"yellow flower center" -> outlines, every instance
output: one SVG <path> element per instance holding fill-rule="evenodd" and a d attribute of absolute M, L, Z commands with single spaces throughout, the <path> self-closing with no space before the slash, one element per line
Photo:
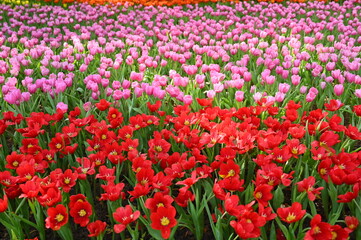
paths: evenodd
<path fill-rule="evenodd" d="M 71 180 L 70 178 L 65 178 L 64 181 L 65 184 L 69 184 Z"/>
<path fill-rule="evenodd" d="M 15 167 L 17 167 L 19 164 L 19 162 L 15 161 L 11 164 Z"/>
<path fill-rule="evenodd" d="M 10 180 L 4 180 L 0 182 L 3 183 L 5 185 L 10 185 L 11 181 L 10 183 Z M 349 228 L 350 228 L 350 227 L 349 226 Z"/>
<path fill-rule="evenodd" d="M 35 146 L 31 144 L 30 144 L 26 147 L 31 148 Z"/>
<path fill-rule="evenodd" d="M 79 216 L 83 217 L 84 216 L 87 214 L 85 210 L 83 209 L 78 212 Z"/>
<path fill-rule="evenodd" d="M 118 116 L 116 114 L 112 114 L 112 118 L 116 118 Z"/>
<path fill-rule="evenodd" d="M 62 144 L 59 143 L 54 146 L 58 149 L 60 149 L 62 146 Z"/>
<path fill-rule="evenodd" d="M 262 193 L 261 192 L 257 192 L 255 195 L 256 198 L 258 199 L 262 198 Z"/>
<path fill-rule="evenodd" d="M 61 222 L 64 218 L 65 217 L 61 214 L 57 214 L 55 218 L 58 222 Z"/>
<path fill-rule="evenodd" d="M 130 137 L 131 139 L 131 135 L 129 133 L 124 136 L 129 139 Z"/>
<path fill-rule="evenodd" d="M 355 229 L 356 226 L 353 224 L 351 224 L 347 227 L 350 229 Z"/>
<path fill-rule="evenodd" d="M 161 220 L 161 224 L 162 226 L 166 226 L 169 225 L 170 221 L 167 217 L 163 217 Z"/>
<path fill-rule="evenodd" d="M 337 239 L 337 233 L 335 232 L 331 232 L 332 236 L 332 240 Z"/>
<path fill-rule="evenodd" d="M 317 234 L 321 233 L 321 231 L 319 227 L 317 226 L 316 226 L 313 231 L 316 235 Z"/>
<path fill-rule="evenodd" d="M 327 174 L 327 170 L 325 168 L 321 168 L 323 169 L 320 169 L 320 174 L 322 175 L 326 175 Z"/>
<path fill-rule="evenodd" d="M 337 168 L 341 169 L 345 169 L 345 166 L 342 164 L 341 164 L 337 166 L 339 167 Z"/>
<path fill-rule="evenodd" d="M 104 134 L 101 136 L 102 140 L 104 140 L 108 137 Z"/>
<path fill-rule="evenodd" d="M 297 154 L 298 153 L 298 149 L 296 148 L 292 148 L 292 152 L 291 150 L 292 154 Z"/>
<path fill-rule="evenodd" d="M 160 146 L 155 146 L 155 148 L 154 148 L 156 152 L 161 152 L 162 151 L 162 147 Z"/>
<path fill-rule="evenodd" d="M 157 205 L 158 209 L 160 207 L 164 207 L 164 204 L 162 203 L 158 203 Z"/>
<path fill-rule="evenodd" d="M 294 220 L 295 218 L 296 220 L 296 215 L 295 217 L 294 213 L 289 213 L 286 219 L 289 223 L 290 222 Z"/>
<path fill-rule="evenodd" d="M 232 168 L 228 173 L 228 177 L 233 177 L 235 174 L 235 172 Z"/>
<path fill-rule="evenodd" d="M 246 222 L 248 223 L 252 223 L 252 220 L 251 219 L 247 219 Z"/>
<path fill-rule="evenodd" d="M 184 123 L 184 125 L 190 125 L 190 123 L 187 119 Z"/>

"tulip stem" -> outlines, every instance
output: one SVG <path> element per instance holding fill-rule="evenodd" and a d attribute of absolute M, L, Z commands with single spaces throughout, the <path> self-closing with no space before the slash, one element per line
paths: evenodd
<path fill-rule="evenodd" d="M 361 207 L 360 206 L 354 198 L 353 201 L 355 204 L 358 210 L 361 212 Z"/>

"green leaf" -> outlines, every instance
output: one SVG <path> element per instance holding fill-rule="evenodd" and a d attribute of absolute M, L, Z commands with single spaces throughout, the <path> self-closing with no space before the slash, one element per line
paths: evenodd
<path fill-rule="evenodd" d="M 159 230 L 156 230 L 152 228 L 151 227 L 149 222 L 141 216 L 139 218 L 142 222 L 147 228 L 149 234 L 154 238 L 158 240 L 163 240 L 163 239 Z"/>
<path fill-rule="evenodd" d="M 212 215 L 208 206 L 207 204 L 205 207 L 207 212 L 212 231 L 215 239 L 218 240 L 223 240 L 222 229 L 220 216 L 218 219 L 216 225 L 214 224 L 213 220 Z"/>
<path fill-rule="evenodd" d="M 9 232 L 9 230 L 13 230 L 15 227 L 13 225 L 1 218 L 0 217 L 0 222 L 4 227 L 5 225 L 5 227 Z"/>
<path fill-rule="evenodd" d="M 279 208 L 284 201 L 284 195 L 281 187 L 279 185 L 274 193 L 273 201 L 273 205 L 274 209 L 275 209 Z"/>
<path fill-rule="evenodd" d="M 272 222 L 271 229 L 269 235 L 269 239 L 277 239 L 276 236 L 276 231 L 274 222 Z"/>

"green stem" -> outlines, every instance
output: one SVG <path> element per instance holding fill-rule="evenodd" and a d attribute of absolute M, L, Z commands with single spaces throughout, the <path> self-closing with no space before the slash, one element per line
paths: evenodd
<path fill-rule="evenodd" d="M 44 221 L 40 205 L 39 204 L 37 201 L 33 202 L 34 201 L 29 199 L 28 203 L 30 207 L 36 221 L 38 227 L 37 230 L 39 231 L 40 239 L 45 240 L 46 238 L 45 236 Z"/>

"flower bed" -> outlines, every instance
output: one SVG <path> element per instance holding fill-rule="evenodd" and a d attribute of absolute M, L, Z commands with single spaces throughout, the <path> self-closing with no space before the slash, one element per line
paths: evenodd
<path fill-rule="evenodd" d="M 175 239 L 249 239 L 357 239 L 361 237 L 358 221 L 361 217 L 359 189 L 361 180 L 360 88 L 361 8 L 355 1 L 346 1 L 342 4 L 313 2 L 280 4 L 246 2 L 166 7 L 117 5 L 95 6 L 77 3 L 66 8 L 58 6 L 17 6 L 1 5 L 0 66 L 0 85 L 2 89 L 0 129 L 0 185 L 0 221 L 3 226 L 0 233 L 11 239 L 85 239 L 90 236 L 99 239 Z"/>

